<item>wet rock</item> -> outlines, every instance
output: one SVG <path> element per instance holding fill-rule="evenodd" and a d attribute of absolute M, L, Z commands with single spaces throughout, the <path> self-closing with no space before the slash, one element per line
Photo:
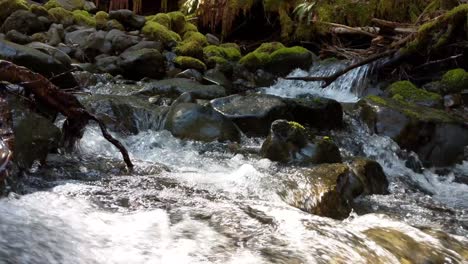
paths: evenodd
<path fill-rule="evenodd" d="M 6 33 L 12 30 L 16 30 L 21 33 L 29 35 L 37 32 L 46 31 L 50 24 L 46 24 L 47 21 L 42 20 L 37 16 L 31 12 L 24 10 L 18 10 L 10 15 L 3 23 L 2 28 L 2 32 Z"/>
<path fill-rule="evenodd" d="M 397 142 L 403 148 L 416 152 L 423 163 L 428 166 L 446 166 L 460 161 L 463 155 L 463 147 L 468 145 L 468 128 L 464 121 L 444 111 L 407 103 L 392 99 L 387 99 L 375 96 L 369 96 L 359 102 L 361 117 L 371 130 L 378 134 L 388 136 Z"/>
<path fill-rule="evenodd" d="M 108 32 L 106 36 L 106 40 L 110 42 L 112 47 L 112 51 L 116 54 L 119 54 L 126 50 L 126 49 L 139 43 L 140 39 L 139 37 L 126 34 L 125 32 L 115 29 L 113 29 Z"/>
<path fill-rule="evenodd" d="M 175 103 L 171 106 L 164 123 L 164 128 L 170 131 L 175 136 L 180 138 L 211 142 L 216 140 L 221 141 L 240 141 L 240 133 L 235 125 L 228 119 L 211 108 L 193 103 L 180 102 L 182 103 Z"/>
<path fill-rule="evenodd" d="M 20 45 L 4 40 L 0 40 L 0 58 L 3 59 L 8 60 L 14 63 L 28 68 L 49 78 L 53 76 L 60 75 L 60 77 L 52 78 L 52 82 L 62 88 L 72 88 L 78 86 L 71 73 L 65 73 L 72 69 L 71 65 L 62 62 L 52 56 L 32 48 Z"/>
<path fill-rule="evenodd" d="M 233 95 L 211 101 L 213 108 L 232 120 L 240 127 L 243 132 L 250 136 L 266 136 L 269 132 L 271 123 L 275 120 L 280 119 L 284 119 L 294 121 L 314 127 L 324 129 L 340 127 L 342 123 L 342 109 L 340 104 L 334 100 L 321 98 L 300 100 L 284 99 L 277 96 L 262 94 L 249 94 L 247 95 Z"/>
<path fill-rule="evenodd" d="M 66 65 L 71 65 L 72 61 L 70 57 L 67 54 L 60 50 L 56 48 L 46 44 L 38 42 L 33 42 L 26 45 L 28 47 L 33 48 L 47 54 L 53 58 L 53 59 L 57 60 L 63 64 Z"/>
<path fill-rule="evenodd" d="M 205 35 L 207 40 L 210 45 L 214 45 L 218 46 L 220 43 L 220 42 L 219 38 L 212 34 L 209 33 Z"/>
<path fill-rule="evenodd" d="M 139 30 L 140 29 L 145 25 L 146 20 L 144 16 L 135 15 L 131 10 L 116 10 L 114 11 L 110 11 L 109 14 L 109 19 L 114 19 L 118 21 L 123 24 L 126 28 Z"/>
<path fill-rule="evenodd" d="M 65 34 L 65 43 L 69 45 L 75 45 L 83 47 L 88 40 L 88 36 L 96 32 L 97 31 L 93 28 L 88 28 L 84 29 L 79 29 Z"/>
<path fill-rule="evenodd" d="M 194 69 L 187 69 L 175 75 L 175 78 L 184 78 L 194 80 L 198 82 L 201 82 L 203 79 L 202 74 L 198 71 Z"/>
<path fill-rule="evenodd" d="M 291 205 L 308 212 L 319 215 L 338 219 L 342 219 L 347 217 L 351 211 L 354 199 L 361 195 L 380 194 L 387 194 L 388 183 L 381 167 L 377 162 L 364 159 L 358 159 L 348 165 L 342 163 L 322 164 L 312 168 L 302 168 L 293 173 L 293 178 L 299 178 L 301 183 L 299 186 L 296 181 L 285 181 L 285 190 L 279 193 L 285 201 Z"/>
<path fill-rule="evenodd" d="M 121 62 L 121 58 L 116 56 L 97 56 L 96 59 L 95 65 L 98 71 L 102 73 L 107 73 L 111 74 L 115 76 L 116 75 L 122 74 L 123 72 L 122 68 L 120 66 Z"/>
<path fill-rule="evenodd" d="M 445 95 L 443 99 L 444 101 L 444 107 L 447 108 L 453 108 L 461 106 L 463 103 L 462 97 L 461 94 L 448 94 L 450 95 Z"/>
<path fill-rule="evenodd" d="M 126 78 L 137 80 L 146 77 L 157 79 L 163 77 L 165 73 L 165 59 L 159 51 L 154 49 L 141 49 L 141 50 L 126 52 L 120 55 L 121 61 L 120 65 L 124 71 L 123 74 Z"/>
<path fill-rule="evenodd" d="M 89 109 L 94 113 L 98 114 L 103 121 L 108 125 L 110 130 L 126 134 L 133 134 L 150 129 L 158 130 L 161 129 L 161 123 L 166 109 L 152 105 L 148 101 L 132 96 L 110 95 L 90 95 L 79 97 L 80 101 Z"/>
<path fill-rule="evenodd" d="M 232 92 L 233 85 L 232 83 L 226 76 L 223 72 L 217 69 L 211 69 L 207 71 L 206 71 L 203 77 L 203 79 L 207 82 L 214 84 L 219 85 L 225 88 L 228 93 Z"/>
<path fill-rule="evenodd" d="M 162 43 L 157 41 L 150 41 L 145 40 L 141 41 L 135 45 L 130 47 L 123 52 L 127 52 L 136 51 L 147 48 L 148 49 L 155 49 L 159 51 L 159 52 L 163 52 L 164 48 Z"/>
<path fill-rule="evenodd" d="M 299 68 L 307 70 L 312 65 L 313 61 L 313 54 L 309 51 L 301 47 L 292 47 L 290 48 L 283 48 L 276 51 L 272 53 L 269 61 L 266 66 L 266 70 L 272 73 L 277 75 L 284 76 L 288 74 L 293 70 Z"/>
<path fill-rule="evenodd" d="M 81 44 L 80 46 L 85 54 L 86 58 L 92 59 L 99 55 L 104 54 L 111 54 L 112 48 L 112 44 L 110 40 L 106 38 L 108 32 L 104 31 L 96 31 L 98 32 L 93 32 L 87 36 L 85 41 L 82 46 Z"/>
<path fill-rule="evenodd" d="M 203 85 L 195 81 L 189 79 L 181 78 L 173 78 L 175 79 L 170 79 L 155 81 L 145 84 L 143 88 L 135 94 L 150 96 L 159 95 L 163 95 L 167 97 L 175 98 L 179 96 L 184 93 L 189 92 L 197 98 L 202 99 L 210 99 L 225 96 L 226 92 L 224 88 L 220 86 L 216 85 Z"/>
<path fill-rule="evenodd" d="M 408 81 L 399 81 L 390 85 L 387 90 L 389 94 L 393 99 L 430 107 L 441 107 L 442 98 L 439 94 L 427 91 L 423 89 L 418 88 L 412 83 Z"/>
<path fill-rule="evenodd" d="M 31 37 L 16 30 L 11 30 L 6 34 L 5 39 L 15 43 L 24 45 L 29 43 L 32 42 L 32 38 Z"/>
<path fill-rule="evenodd" d="M 277 120 L 272 123 L 270 133 L 262 145 L 261 150 L 261 154 L 262 156 L 271 160 L 286 163 L 292 162 L 307 165 L 325 163 L 337 163 L 342 161 L 338 147 L 328 138 L 315 140 L 311 140 L 305 128 L 296 122 L 289 122 L 285 120 Z"/>
<path fill-rule="evenodd" d="M 64 40 L 65 34 L 64 28 L 62 24 L 52 24 L 49 29 L 47 33 L 47 36 L 48 40 L 47 44 L 54 46 L 56 46 Z"/>

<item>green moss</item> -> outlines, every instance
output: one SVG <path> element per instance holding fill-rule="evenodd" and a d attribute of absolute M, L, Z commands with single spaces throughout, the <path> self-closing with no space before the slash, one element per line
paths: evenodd
<path fill-rule="evenodd" d="M 114 19 L 107 21 L 106 26 L 106 30 L 110 30 L 115 29 L 123 31 L 125 31 L 125 27 L 118 21 Z"/>
<path fill-rule="evenodd" d="M 184 69 L 194 69 L 198 70 L 202 72 L 206 70 L 206 66 L 203 62 L 198 59 L 186 56 L 179 56 L 175 58 L 174 62 L 179 68 Z"/>
<path fill-rule="evenodd" d="M 186 19 L 183 13 L 179 11 L 177 11 L 173 12 L 167 13 L 171 20 L 171 29 L 176 32 L 180 34 L 183 30 L 185 28 L 186 20 Z"/>
<path fill-rule="evenodd" d="M 38 16 L 43 16 L 48 17 L 48 13 L 47 9 L 42 6 L 36 4 L 32 4 L 29 9 L 31 12 Z"/>
<path fill-rule="evenodd" d="M 49 10 L 53 8 L 63 7 L 55 0 L 51 0 L 49 1 L 45 4 L 44 5 L 45 8 Z"/>
<path fill-rule="evenodd" d="M 403 98 L 406 101 L 411 102 L 434 101 L 439 101 L 443 98 L 438 94 L 426 91 L 417 87 L 412 83 L 408 81 L 401 81 L 393 83 L 388 88 L 390 95 L 394 97 L 398 95 L 399 97 L 393 99 Z"/>
<path fill-rule="evenodd" d="M 165 44 L 167 44 L 172 41 L 176 41 L 177 42 L 181 41 L 181 40 L 180 36 L 176 33 L 170 30 L 166 27 L 156 22 L 151 21 L 147 21 L 145 25 L 142 29 L 143 34 L 147 36 L 149 38 L 160 41 Z"/>
<path fill-rule="evenodd" d="M 159 13 L 155 15 L 147 18 L 148 21 L 151 21 L 156 22 L 168 28 L 168 29 L 171 28 L 171 19 L 168 14 L 163 13 Z"/>
<path fill-rule="evenodd" d="M 183 35 L 184 35 L 188 32 L 198 32 L 198 30 L 197 26 L 191 23 L 185 23 L 184 28 L 182 30 L 180 34 Z"/>
<path fill-rule="evenodd" d="M 238 44 L 234 43 L 225 43 L 218 45 L 223 48 L 232 48 L 237 50 L 240 56 L 240 54 L 241 50 Z"/>
<path fill-rule="evenodd" d="M 213 56 L 206 59 L 205 60 L 205 61 L 208 67 L 213 68 L 217 65 L 219 65 L 223 66 L 228 64 L 229 62 L 229 61 L 222 57 L 217 56 Z"/>
<path fill-rule="evenodd" d="M 24 0 L 0 0 L 0 25 L 6 19 L 14 12 L 18 10 L 27 10 L 28 8 L 27 2 Z"/>
<path fill-rule="evenodd" d="M 87 26 L 94 27 L 96 26 L 96 22 L 95 18 L 90 15 L 87 11 L 81 10 L 76 10 L 72 12 L 75 24 L 83 26 Z"/>
<path fill-rule="evenodd" d="M 203 47 L 197 41 L 191 40 L 190 41 L 186 41 L 179 43 L 179 45 L 174 50 L 177 55 L 182 56 L 186 56 L 193 57 L 198 59 L 202 59 L 203 57 Z"/>
<path fill-rule="evenodd" d="M 288 123 L 293 129 L 298 130 L 304 131 L 305 129 L 305 127 L 298 123 L 293 121 L 289 121 Z"/>
<path fill-rule="evenodd" d="M 63 24 L 65 27 L 73 24 L 74 22 L 74 18 L 72 12 L 68 11 L 61 7 L 56 7 L 48 10 L 49 14 L 49 16 L 54 23 Z"/>
<path fill-rule="evenodd" d="M 285 47 L 282 43 L 278 42 L 268 42 L 270 43 L 265 43 L 261 44 L 261 46 L 257 48 L 254 52 L 267 53 L 269 54 L 272 53 L 277 50 Z"/>
<path fill-rule="evenodd" d="M 203 47 L 207 46 L 208 45 L 208 41 L 206 37 L 202 34 L 198 32 L 190 31 L 184 34 L 186 35 L 183 36 L 183 40 L 186 41 L 196 42 L 197 43 Z"/>
<path fill-rule="evenodd" d="M 294 23 L 293 21 L 288 14 L 287 10 L 284 10 L 283 8 L 279 10 L 279 14 L 281 29 L 281 39 L 284 41 L 289 41 L 292 35 L 294 28 Z"/>
<path fill-rule="evenodd" d="M 262 68 L 266 66 L 270 61 L 271 59 L 269 54 L 264 52 L 251 52 L 246 55 L 240 59 L 239 63 L 252 70 Z"/>
<path fill-rule="evenodd" d="M 384 98 L 377 96 L 372 95 L 366 97 L 365 100 L 378 105 L 390 108 L 404 114 L 408 117 L 421 121 L 427 121 L 444 122 L 449 123 L 458 122 L 458 120 L 442 110 L 421 106 L 416 104 L 401 100 L 391 98 Z"/>
<path fill-rule="evenodd" d="M 293 46 L 295 47 L 281 48 L 275 51 L 270 55 L 272 60 L 274 60 L 278 57 L 281 57 L 285 55 L 298 54 L 310 53 L 311 52 L 302 47 L 298 46 Z"/>
<path fill-rule="evenodd" d="M 240 51 L 231 45 L 224 45 L 219 46 L 213 45 L 209 45 L 203 49 L 204 57 L 205 59 L 209 59 L 209 58 L 214 56 L 223 58 L 230 61 L 236 61 L 240 59 L 241 55 Z"/>
<path fill-rule="evenodd" d="M 446 87 L 448 93 L 449 92 L 456 93 L 461 91 L 464 89 L 468 89 L 468 74 L 464 69 L 458 68 L 459 69 L 454 69 L 449 71 L 444 74 L 441 81 L 444 86 Z"/>
<path fill-rule="evenodd" d="M 95 16 L 96 24 L 96 28 L 99 29 L 105 29 L 107 28 L 107 24 L 109 16 L 108 13 L 107 13 L 103 11 L 98 11 Z"/>

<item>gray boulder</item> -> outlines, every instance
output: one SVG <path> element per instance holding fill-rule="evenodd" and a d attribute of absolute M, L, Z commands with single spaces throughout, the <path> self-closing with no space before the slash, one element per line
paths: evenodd
<path fill-rule="evenodd" d="M 30 11 L 22 10 L 18 10 L 10 15 L 4 22 L 2 26 L 2 32 L 6 33 L 12 30 L 16 30 L 19 32 L 29 35 L 38 32 L 46 31 L 50 25 L 50 21 L 41 19 Z"/>
<path fill-rule="evenodd" d="M 126 52 L 120 55 L 121 61 L 120 65 L 124 71 L 123 74 L 126 78 L 134 79 L 135 80 L 139 80 L 145 77 L 153 78 L 155 79 L 164 77 L 165 71 L 165 59 L 159 51 L 154 49 L 142 49 L 137 51 Z"/>
<path fill-rule="evenodd" d="M 145 17 L 134 14 L 131 10 L 116 10 L 114 11 L 110 11 L 109 14 L 109 18 L 110 20 L 114 19 L 118 21 L 127 28 L 132 29 L 137 29 L 137 30 L 141 29 L 144 25 L 146 21 Z"/>

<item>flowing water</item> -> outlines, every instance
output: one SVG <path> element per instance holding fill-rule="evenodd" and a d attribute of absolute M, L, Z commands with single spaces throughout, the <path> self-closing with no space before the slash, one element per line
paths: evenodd
<path fill-rule="evenodd" d="M 24 195 L 12 194 L 0 201 L 0 263 L 466 263 L 468 255 L 468 185 L 454 182 L 455 175 L 467 176 L 468 162 L 454 167 L 448 175 L 440 176 L 427 169 L 420 175 L 405 167 L 403 158 L 415 154 L 403 152 L 391 139 L 370 134 L 353 116 L 346 115 L 346 129 L 333 132 L 332 136 L 338 143 L 343 156 L 365 156 L 375 159 L 383 166 L 389 180 L 391 194 L 369 196 L 358 199 L 355 212 L 343 221 L 312 215 L 292 207 L 278 193 L 286 189 L 285 179 L 296 181 L 300 187 L 303 179 L 290 168 L 286 168 L 252 154 L 236 154 L 229 151 L 228 145 L 220 143 L 202 143 L 176 139 L 167 131 L 144 131 L 132 136 L 118 136 L 128 148 L 136 166 L 135 175 L 127 175 L 114 148 L 101 137 L 96 127 L 89 127 L 80 143 L 79 150 L 72 155 L 50 155 L 48 167 L 35 170 L 22 180 Z M 334 98 L 344 102 L 355 102 L 364 91 L 354 89 L 356 83 L 364 84 L 367 68 L 351 71 L 329 90 L 323 90 L 313 83 L 280 80 L 277 84 L 263 90 L 268 93 L 291 97 L 312 93 Z M 263 139 L 243 138 L 242 145 L 247 148 L 259 148 Z M 312 68 L 313 73 L 325 74 L 338 68 L 327 66 L 329 68 Z M 304 73 L 297 71 L 291 74 L 299 75 Z"/>

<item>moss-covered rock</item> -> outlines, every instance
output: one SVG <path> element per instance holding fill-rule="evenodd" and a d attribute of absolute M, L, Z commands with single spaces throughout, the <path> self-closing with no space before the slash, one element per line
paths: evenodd
<path fill-rule="evenodd" d="M 96 29 L 101 29 L 99 30 L 106 29 L 107 24 L 109 17 L 108 13 L 107 13 L 103 11 L 100 11 L 96 13 L 94 17 L 96 22 Z"/>
<path fill-rule="evenodd" d="M 269 54 L 264 52 L 258 52 L 254 51 L 254 52 L 249 53 L 240 59 L 239 63 L 249 69 L 252 70 L 263 68 L 269 63 L 271 58 Z"/>
<path fill-rule="evenodd" d="M 181 34 L 185 27 L 186 23 L 186 19 L 183 13 L 179 11 L 177 11 L 173 12 L 167 13 L 171 20 L 171 29 L 176 32 L 180 34 Z"/>
<path fill-rule="evenodd" d="M 61 7 L 65 9 L 70 11 L 77 10 L 81 10 L 84 8 L 85 4 L 85 0 L 50 0 L 43 6 L 47 9 L 55 8 L 57 7 Z"/>
<path fill-rule="evenodd" d="M 237 44 L 233 43 L 226 43 L 226 45 L 223 44 L 219 46 L 213 45 L 206 46 L 203 50 L 203 56 L 205 61 L 210 68 L 214 67 L 217 65 L 224 65 L 231 61 L 238 61 L 241 57 L 240 49 L 238 48 Z"/>
<path fill-rule="evenodd" d="M 404 100 L 404 101 L 423 105 L 431 107 L 440 106 L 441 104 L 442 98 L 439 94 L 426 91 L 417 87 L 409 81 L 399 81 L 392 84 L 388 87 L 388 91 L 390 96 L 397 100 Z"/>
<path fill-rule="evenodd" d="M 190 32 L 186 32 L 183 36 L 183 40 L 186 41 L 192 41 L 196 42 L 203 47 L 207 46 L 208 44 L 208 42 L 206 36 L 198 32 L 192 31 L 188 31 Z"/>
<path fill-rule="evenodd" d="M 179 56 L 175 58 L 174 62 L 176 65 L 178 67 L 182 69 L 195 69 L 200 71 L 203 72 L 207 69 L 206 65 L 200 60 L 192 57 L 184 56 Z"/>
<path fill-rule="evenodd" d="M 464 69 L 458 68 L 459 69 L 454 69 L 447 72 L 443 75 L 441 82 L 444 86 L 444 92 L 447 93 L 458 93 L 465 89 L 468 89 L 468 74 Z"/>
<path fill-rule="evenodd" d="M 390 137 L 393 139 L 403 148 L 416 152 L 421 160 L 427 165 L 444 166 L 450 165 L 462 159 L 463 153 L 463 146 L 468 145 L 468 129 L 463 121 L 442 110 L 435 109 L 418 105 L 401 100 L 397 100 L 390 98 L 384 98 L 376 96 L 369 96 L 359 102 L 361 117 L 363 120 L 373 132 Z"/>
<path fill-rule="evenodd" d="M 255 51 L 256 52 L 261 52 L 270 54 L 277 50 L 285 47 L 282 43 L 278 42 L 270 42 L 268 43 L 264 43 L 259 46 Z"/>
<path fill-rule="evenodd" d="M 48 10 L 49 16 L 51 20 L 55 23 L 59 24 L 63 24 L 65 28 L 66 27 L 72 25 L 74 22 L 74 17 L 71 11 L 65 10 L 64 8 L 60 7 L 56 7 Z"/>
<path fill-rule="evenodd" d="M 158 14 L 151 16 L 147 17 L 147 21 L 151 21 L 156 22 L 168 28 L 169 30 L 171 27 L 171 19 L 168 14 L 162 13 L 158 13 Z"/>
<path fill-rule="evenodd" d="M 16 11 L 19 10 L 28 10 L 28 8 L 27 1 L 23 0 L 0 0 L 0 24 L 2 24 L 6 18 Z"/>
<path fill-rule="evenodd" d="M 30 11 L 34 14 L 38 16 L 43 16 L 48 17 L 48 12 L 46 8 L 40 5 L 34 4 L 32 4 L 29 8 Z"/>
<path fill-rule="evenodd" d="M 180 33 L 181 35 L 185 35 L 188 32 L 198 32 L 198 30 L 197 26 L 191 23 L 187 22 L 188 23 L 185 23 L 184 27 Z"/>
<path fill-rule="evenodd" d="M 152 21 L 147 21 L 145 25 L 142 29 L 143 34 L 150 39 L 160 41 L 166 45 L 167 45 L 171 42 L 179 42 L 181 41 L 181 37 L 175 32 L 170 30 L 166 27 L 156 22 Z"/>
<path fill-rule="evenodd" d="M 187 56 L 196 58 L 201 60 L 203 57 L 203 47 L 196 41 L 186 41 L 179 43 L 179 44 L 174 50 L 177 55 L 182 56 Z"/>
<path fill-rule="evenodd" d="M 50 21 L 44 22 L 36 15 L 29 11 L 25 10 L 17 10 L 6 19 L 3 24 L 1 28 L 4 33 L 6 33 L 12 30 L 15 30 L 22 33 L 29 35 L 37 32 L 46 31 L 50 25 Z"/>
<path fill-rule="evenodd" d="M 82 26 L 96 27 L 96 19 L 92 16 L 87 11 L 81 10 L 76 10 L 72 12 L 72 13 L 75 24 Z"/>

